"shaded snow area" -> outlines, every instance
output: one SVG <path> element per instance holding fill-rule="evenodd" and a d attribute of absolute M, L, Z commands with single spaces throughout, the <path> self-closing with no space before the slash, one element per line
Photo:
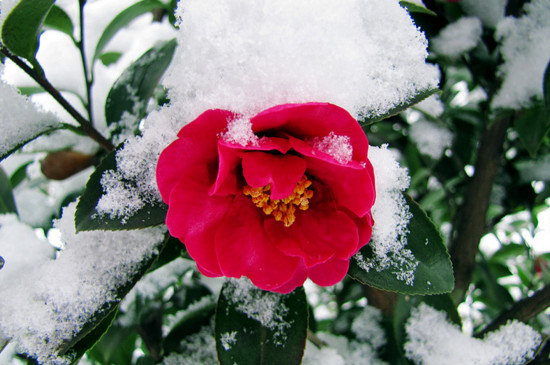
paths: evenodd
<path fill-rule="evenodd" d="M 302 365 L 355 365 L 359 364 L 380 365 L 388 364 L 378 358 L 378 350 L 386 344 L 385 332 L 381 326 L 382 314 L 377 308 L 367 306 L 360 315 L 353 320 L 351 330 L 357 339 L 351 340 L 344 336 L 338 336 L 323 332 L 318 333 L 318 337 L 328 345 L 325 347 L 319 348 L 308 341 Z"/>
<path fill-rule="evenodd" d="M 75 202 L 64 209 L 62 218 L 55 225 L 61 232 L 65 247 L 58 255 L 56 260 L 45 261 L 19 274 L 17 279 L 3 284 L 0 300 L 0 338 L 10 338 L 17 345 L 19 350 L 37 358 L 40 363 L 50 363 L 61 364 L 68 363 L 70 359 L 57 357 L 56 352 L 80 330 L 105 303 L 118 301 L 116 290 L 126 284 L 139 267 L 140 262 L 154 254 L 162 241 L 165 229 L 158 228 L 130 231 L 111 232 L 97 231 L 74 233 L 74 218 Z"/>
<path fill-rule="evenodd" d="M 430 46 L 433 51 L 440 55 L 446 56 L 450 58 L 456 58 L 475 47 L 478 43 L 482 34 L 482 24 L 478 17 L 462 17 L 457 21 L 448 25 L 434 38 L 433 38 Z"/>
<path fill-rule="evenodd" d="M 25 96 L 20 94 L 16 88 L 0 80 L 0 156 L 4 155 L 14 149 L 45 132 L 53 129 L 59 125 L 58 118 L 53 114 L 45 111 Z M 0 62 L 0 78 L 2 75 L 4 67 Z"/>
<path fill-rule="evenodd" d="M 405 247 L 407 242 L 406 237 L 408 231 L 407 226 L 411 216 L 402 193 L 409 187 L 410 179 L 407 173 L 407 169 L 400 166 L 392 152 L 385 145 L 381 147 L 369 147 L 369 158 L 373 165 L 377 183 L 376 188 L 376 201 L 372 209 L 372 214 L 374 221 L 372 236 L 369 246 L 373 249 L 374 255 L 373 259 L 367 259 L 359 252 L 354 257 L 361 268 L 367 271 L 374 269 L 378 271 L 389 268 L 393 269 L 397 278 L 412 286 L 414 279 L 414 272 L 418 262 L 410 250 Z"/>
<path fill-rule="evenodd" d="M 504 80 L 492 103 L 492 108 L 509 108 L 516 109 L 530 105 L 533 98 L 541 100 L 543 94 L 542 83 L 544 72 L 550 58 L 550 15 L 550 0 L 534 0 L 524 5 L 525 14 L 519 18 L 507 17 L 498 24 L 495 38 L 501 42 L 501 52 L 505 61 L 499 70 Z"/>
<path fill-rule="evenodd" d="M 408 341 L 405 345 L 406 357 L 417 364 L 428 365 L 462 365 L 466 364 L 483 365 L 518 365 L 523 364 L 532 357 L 541 340 L 540 334 L 528 326 L 516 321 L 509 322 L 497 331 L 488 334 L 482 339 L 473 338 L 463 332 L 455 325 L 447 322 L 445 313 L 436 310 L 422 303 L 418 308 L 414 308 L 406 325 Z"/>
<path fill-rule="evenodd" d="M 173 353 L 165 357 L 163 361 L 163 365 L 217 365 L 218 363 L 214 336 L 213 335 L 213 329 L 205 325 L 199 332 L 186 337 L 184 341 L 181 344 L 183 350 L 181 354 Z"/>
<path fill-rule="evenodd" d="M 221 2 L 213 0 L 188 0 L 180 3 L 177 13 L 179 19 L 178 48 L 163 83 L 169 89 L 171 104 L 157 112 L 151 113 L 145 121 L 142 136 L 128 139 L 123 150 L 118 152 L 119 171 L 106 173 L 103 184 L 106 193 L 97 208 L 98 212 L 123 219 L 133 214 L 146 203 L 160 201 L 155 179 L 155 167 L 160 152 L 173 140 L 180 129 L 206 110 L 214 108 L 229 109 L 249 118 L 264 109 L 280 104 L 308 102 L 331 102 L 344 108 L 357 117 L 362 114 L 372 116 L 386 113 L 394 106 L 405 101 L 419 91 L 437 87 L 439 75 L 438 67 L 425 63 L 427 42 L 424 36 L 415 26 L 407 11 L 400 7 L 398 0 L 375 0 L 366 2 L 358 0 L 306 0 L 298 2 L 290 0 L 252 2 L 245 0 L 232 0 Z M 241 135 L 245 143 L 254 143 L 255 135 Z M 137 187 L 126 182 L 135 180 Z M 236 124 L 237 130 L 245 125 Z"/>
<path fill-rule="evenodd" d="M 434 122 L 429 121 L 421 117 L 422 118 L 412 124 L 409 131 L 411 138 L 418 148 L 421 153 L 431 157 L 435 160 L 441 158 L 446 148 L 451 147 L 453 139 L 453 134 L 447 129 Z"/>
<path fill-rule="evenodd" d="M 505 10 L 508 0 L 461 0 L 460 5 L 467 15 L 479 17 L 484 26 L 491 28 L 496 27 L 499 21 L 503 19 L 505 15 Z"/>

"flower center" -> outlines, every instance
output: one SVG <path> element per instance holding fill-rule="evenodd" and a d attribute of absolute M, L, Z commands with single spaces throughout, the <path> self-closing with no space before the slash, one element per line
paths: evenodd
<path fill-rule="evenodd" d="M 273 215 L 276 221 L 282 221 L 285 227 L 291 226 L 296 219 L 295 214 L 297 208 L 304 211 L 309 208 L 309 201 L 313 196 L 313 191 L 309 188 L 312 184 L 305 174 L 297 184 L 292 194 L 283 199 L 277 200 L 271 200 L 270 195 L 271 188 L 270 184 L 262 187 L 254 188 L 247 185 L 243 189 L 244 195 L 250 196 L 253 203 L 267 215 Z"/>

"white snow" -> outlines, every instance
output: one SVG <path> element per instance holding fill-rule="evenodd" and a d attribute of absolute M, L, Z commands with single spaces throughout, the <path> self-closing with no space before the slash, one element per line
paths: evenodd
<path fill-rule="evenodd" d="M 492 103 L 492 108 L 499 108 L 518 109 L 530 105 L 533 99 L 542 99 L 542 85 L 543 75 L 550 58 L 550 17 L 550 0 L 534 0 L 524 6 L 526 14 L 519 18 L 507 17 L 498 24 L 495 36 L 501 43 L 501 52 L 505 61 L 499 70 L 503 80 L 502 86 L 495 96 Z"/>
<path fill-rule="evenodd" d="M 247 145 L 257 146 L 259 143 L 259 138 L 254 133 L 252 129 L 252 124 L 248 118 L 238 118 L 228 122 L 227 131 L 222 135 L 222 139 L 228 142 L 236 144 L 243 146 L 249 146 Z"/>
<path fill-rule="evenodd" d="M 324 342 L 328 344 L 328 347 L 323 347 L 322 349 L 318 349 L 310 343 L 307 344 L 303 362 L 302 365 L 313 365 L 317 364 L 330 365 L 354 365 L 358 364 L 381 365 L 388 365 L 387 363 L 379 359 L 376 349 L 372 347 L 369 343 L 354 340 L 350 340 L 344 336 L 339 336 L 324 332 L 316 334 Z"/>
<path fill-rule="evenodd" d="M 505 15 L 505 10 L 508 0 L 461 0 L 460 4 L 465 13 L 471 16 L 477 16 L 482 22 L 484 26 L 491 28 L 495 28 L 499 21 L 503 19 Z"/>
<path fill-rule="evenodd" d="M 417 364 L 428 365 L 444 364 L 453 365 L 471 364 L 482 365 L 520 365 L 533 356 L 535 350 L 541 342 L 540 334 L 528 326 L 516 321 L 509 322 L 497 331 L 489 333 L 484 339 L 473 338 L 465 334 L 455 325 L 447 322 L 445 313 L 436 310 L 422 303 L 419 307 L 414 309 L 406 325 L 408 340 L 405 345 L 406 357 Z"/>
<path fill-rule="evenodd" d="M 414 272 L 418 263 L 411 251 L 405 247 L 407 242 L 406 237 L 408 231 L 407 226 L 411 216 L 404 198 L 402 192 L 408 188 L 410 181 L 406 168 L 402 168 L 396 160 L 392 152 L 385 145 L 381 147 L 369 147 L 369 159 L 373 165 L 375 175 L 378 182 L 376 188 L 377 198 L 372 210 L 372 214 L 374 221 L 372 236 L 369 246 L 373 249 L 374 255 L 372 259 L 365 258 L 360 252 L 354 256 L 359 266 L 364 270 L 368 271 L 373 268 L 378 271 L 389 268 L 393 269 L 397 278 L 411 285 L 414 279 Z"/>
<path fill-rule="evenodd" d="M 366 306 L 363 310 L 352 322 L 351 330 L 359 341 L 369 343 L 374 349 L 378 349 L 385 345 L 387 341 L 385 336 L 385 332 L 380 324 L 382 321 L 382 312 L 377 308 L 370 306 Z"/>
<path fill-rule="evenodd" d="M 444 105 L 440 99 L 439 94 L 434 94 L 419 103 L 414 106 L 415 109 L 419 109 L 426 113 L 430 114 L 430 115 L 435 117 L 439 117 L 443 114 L 444 110 Z"/>
<path fill-rule="evenodd" d="M 38 238 L 32 228 L 25 224 L 21 223 L 15 214 L 9 214 L 7 215 L 0 215 L 0 255 L 4 260 L 4 264 L 0 272 L 0 292 L 4 292 L 4 288 L 8 287 L 26 272 L 54 258 L 54 248 L 47 242 Z"/>
<path fill-rule="evenodd" d="M 16 88 L 0 80 L 0 131 L 0 156 L 5 154 L 16 147 L 25 143 L 41 134 L 54 128 L 59 125 L 57 118 L 51 113 L 45 112 L 25 96 L 21 95 Z M 0 63 L 0 76 L 2 76 L 5 67 Z"/>
<path fill-rule="evenodd" d="M 422 118 L 411 125 L 409 130 L 411 139 L 417 146 L 420 152 L 430 157 L 435 160 L 441 158 L 445 150 L 452 145 L 453 135 L 449 130 L 440 125 Z"/>
<path fill-rule="evenodd" d="M 185 353 L 179 354 L 173 353 L 163 359 L 163 365 L 214 365 L 218 364 L 216 350 L 215 341 L 212 329 L 205 325 L 199 332 L 186 337 L 184 341 L 181 344 Z"/>
<path fill-rule="evenodd" d="M 329 135 L 322 137 L 316 137 L 310 142 L 314 148 L 333 157 L 337 161 L 341 164 L 345 164 L 349 163 L 352 159 L 353 153 L 353 148 L 351 144 L 349 136 L 337 135 L 333 133 L 335 132 L 330 132 Z"/>
<path fill-rule="evenodd" d="M 438 35 L 431 40 L 431 49 L 438 54 L 452 58 L 456 58 L 475 47 L 479 42 L 482 32 L 482 25 L 480 19 L 476 17 L 461 17 L 459 20 L 446 26 Z"/>
<path fill-rule="evenodd" d="M 223 333 L 221 334 L 220 339 L 222 346 L 226 351 L 230 349 L 237 342 L 236 335 L 237 337 L 237 332 L 235 331 L 231 331 L 233 332 L 229 332 Z"/>
<path fill-rule="evenodd" d="M 55 224 L 61 231 L 66 247 L 55 260 L 45 262 L 20 275 L 17 280 L 4 287 L 0 301 L 0 337 L 9 338 L 16 343 L 20 350 L 37 358 L 40 363 L 65 363 L 69 359 L 58 357 L 57 352 L 66 341 L 70 340 L 105 303 L 117 301 L 116 292 L 120 286 L 126 284 L 131 276 L 137 269 L 141 261 L 151 256 L 157 249 L 164 236 L 164 229 L 158 228 L 135 231 L 122 231 L 110 232 L 98 231 L 74 233 L 74 212 L 76 203 L 64 209 L 63 217 Z"/>

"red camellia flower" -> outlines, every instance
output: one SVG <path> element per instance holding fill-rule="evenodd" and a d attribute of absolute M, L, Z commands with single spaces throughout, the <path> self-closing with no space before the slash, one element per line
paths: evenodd
<path fill-rule="evenodd" d="M 202 273 L 207 276 L 248 277 L 258 288 L 283 293 L 287 293 L 302 285 L 307 277 L 319 285 L 328 286 L 339 282 L 347 273 L 350 258 L 370 240 L 373 222 L 371 212 L 375 197 L 373 168 L 368 158 L 368 141 L 358 122 L 342 108 L 327 103 L 282 104 L 264 111 L 250 119 L 226 110 L 208 110 L 180 130 L 178 138 L 161 153 L 157 167 L 157 183 L 163 199 L 169 206 L 166 222 L 171 235 L 180 239 Z"/>

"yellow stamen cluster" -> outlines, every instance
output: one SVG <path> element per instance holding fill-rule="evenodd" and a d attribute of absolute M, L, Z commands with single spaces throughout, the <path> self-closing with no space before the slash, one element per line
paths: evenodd
<path fill-rule="evenodd" d="M 250 196 L 253 203 L 267 215 L 273 215 L 276 221 L 282 221 L 285 227 L 291 226 L 296 219 L 295 214 L 297 208 L 304 211 L 309 208 L 309 201 L 313 196 L 313 191 L 308 188 L 312 185 L 312 182 L 304 175 L 297 184 L 292 194 L 284 199 L 276 200 L 271 200 L 270 195 L 271 186 L 269 184 L 263 187 L 254 188 L 247 185 L 243 189 L 244 195 Z"/>

